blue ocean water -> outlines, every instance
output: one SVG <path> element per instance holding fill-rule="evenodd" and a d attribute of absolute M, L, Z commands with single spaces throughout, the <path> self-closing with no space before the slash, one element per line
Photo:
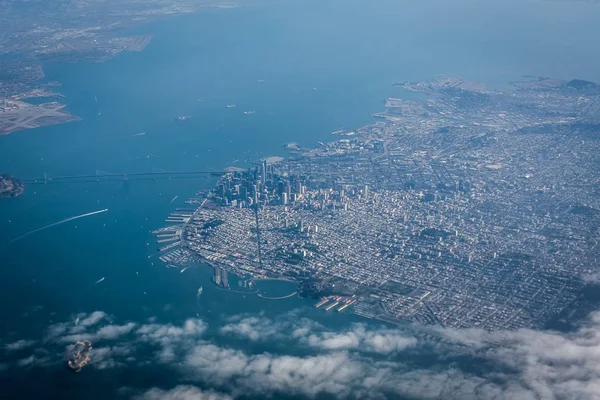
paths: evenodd
<path fill-rule="evenodd" d="M 209 11 L 149 23 L 127 33 L 154 35 L 152 43 L 141 53 L 127 53 L 103 64 L 44 64 L 47 81 L 59 81 L 70 113 L 84 118 L 78 122 L 19 132 L 0 138 L 0 171 L 24 178 L 81 174 L 141 172 L 159 168 L 165 170 L 220 170 L 230 165 L 245 166 L 264 156 L 285 154 L 282 144 L 293 141 L 309 147 L 320 141 L 332 140 L 331 132 L 340 128 L 352 129 L 371 123 L 371 114 L 382 110 L 384 98 L 403 94 L 391 84 L 408 80 L 427 80 L 439 74 L 457 75 L 498 85 L 526 74 L 600 81 L 595 38 L 600 37 L 597 5 L 550 2 L 488 1 L 437 1 L 417 2 L 386 0 L 306 0 Z M 77 313 L 102 310 L 123 320 L 140 321 L 155 317 L 163 321 L 178 321 L 196 315 L 210 323 L 240 313 L 261 313 L 272 316 L 301 308 L 304 315 L 336 329 L 361 320 L 348 314 L 325 314 L 312 308 L 313 301 L 293 298 L 276 302 L 220 291 L 210 284 L 210 268 L 197 268 L 181 274 L 166 268 L 156 257 L 156 244 L 151 231 L 165 225 L 164 218 L 199 189 L 213 186 L 215 177 L 170 180 L 31 185 L 21 197 L 0 201 L 0 294 L 3 315 L 0 336 L 5 343 L 24 337 L 37 337 L 52 322 L 67 320 Z M 31 397 L 43 388 L 57 398 L 66 390 L 75 398 L 88 389 L 55 371 L 36 371 L 41 387 L 28 390 Z M 14 237 L 66 218 L 102 209 L 108 212 L 58 225 L 4 246 Z M 84 384 L 105 388 L 105 398 L 122 383 L 110 385 L 97 376 Z M 146 378 L 133 378 L 135 371 L 125 371 L 118 379 L 142 385 Z M 23 391 L 30 376 L 24 372 L 10 385 Z M 202 308 L 196 302 L 197 287 L 204 286 Z M 61 386 L 48 384 L 58 376 L 66 380 Z M 192 116 L 188 121 L 175 121 L 181 115 Z"/>

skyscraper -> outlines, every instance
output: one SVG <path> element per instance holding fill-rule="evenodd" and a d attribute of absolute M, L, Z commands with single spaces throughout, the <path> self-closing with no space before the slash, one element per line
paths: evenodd
<path fill-rule="evenodd" d="M 229 288 L 228 276 L 228 272 L 226 270 L 222 270 L 222 286 L 226 288 Z"/>
<path fill-rule="evenodd" d="M 222 270 L 219 267 L 215 267 L 214 269 L 214 273 L 213 280 L 215 284 L 220 286 L 222 282 L 222 273 L 221 275 Z"/>
<path fill-rule="evenodd" d="M 287 193 L 288 200 L 290 198 L 291 194 L 291 185 L 288 183 L 287 183 L 285 188 L 285 192 Z"/>
<path fill-rule="evenodd" d="M 267 178 L 267 170 L 268 164 L 267 166 L 267 161 L 265 158 L 262 163 L 261 176 L 261 180 L 264 182 L 262 183 L 266 182 Z"/>

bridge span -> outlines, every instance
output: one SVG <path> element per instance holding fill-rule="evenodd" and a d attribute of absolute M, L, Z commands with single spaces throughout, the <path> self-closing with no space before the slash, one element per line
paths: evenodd
<path fill-rule="evenodd" d="M 89 174 L 62 176 L 51 176 L 45 173 L 43 177 L 24 179 L 22 181 L 27 184 L 69 183 L 84 182 L 101 182 L 122 180 L 125 181 L 130 180 L 169 179 L 173 177 L 180 178 L 192 178 L 199 175 L 210 175 L 218 177 L 223 175 L 226 171 L 174 171 L 154 170 L 149 171 L 122 173 L 114 173 L 98 171 L 94 174 Z"/>

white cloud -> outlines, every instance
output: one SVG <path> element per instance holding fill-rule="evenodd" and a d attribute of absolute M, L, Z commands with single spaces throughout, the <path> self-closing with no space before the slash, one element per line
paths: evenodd
<path fill-rule="evenodd" d="M 5 349 L 10 352 L 22 350 L 28 348 L 32 346 L 36 343 L 34 340 L 22 340 L 24 339 L 11 343 L 5 345 Z"/>
<path fill-rule="evenodd" d="M 391 398 L 403 396 L 426 399 L 503 399 L 518 400 L 541 399 L 555 400 L 566 399 L 593 400 L 600 399 L 600 312 L 592 314 L 587 322 L 573 333 L 527 330 L 489 332 L 479 329 L 431 329 L 444 340 L 434 348 L 439 353 L 426 363 L 415 364 L 405 356 L 400 363 L 398 353 L 419 343 L 404 330 L 385 328 L 376 329 L 364 324 L 355 324 L 343 331 L 326 331 L 324 327 L 312 321 L 284 317 L 273 321 L 261 316 L 242 316 L 231 318 L 220 328 L 219 332 L 255 341 L 273 337 L 294 348 L 294 353 L 309 352 L 302 356 L 263 353 L 253 354 L 232 348 L 223 348 L 202 338 L 208 326 L 201 320 L 189 319 L 180 325 L 149 323 L 140 325 L 133 323 L 103 325 L 107 319 L 104 313 L 79 317 L 89 325 L 83 330 L 73 323 L 55 324 L 49 328 L 48 335 L 57 343 L 84 337 L 106 341 L 120 339 L 117 345 L 94 348 L 91 366 L 101 369 L 119 367 L 135 361 L 138 352 L 154 348 L 156 360 L 181 373 L 186 380 L 216 387 L 225 394 L 203 391 L 193 386 L 178 386 L 170 390 L 150 389 L 139 398 L 208 399 L 226 399 L 242 395 L 275 396 L 281 393 L 313 397 L 325 392 L 339 398 Z M 37 350 L 30 357 L 10 361 L 18 366 L 46 365 L 52 356 Z M 466 369 L 462 363 L 470 358 L 480 368 Z M 28 341 L 17 341 L 6 346 L 12 348 L 29 345 Z"/>
<path fill-rule="evenodd" d="M 246 367 L 248 363 L 248 357 L 242 352 L 237 350 L 222 348 L 211 344 L 197 345 L 186 357 L 183 364 L 198 377 L 202 377 L 218 383 L 223 383 L 232 377 L 241 373 Z"/>
<path fill-rule="evenodd" d="M 80 326 L 87 327 L 85 328 L 95 325 L 105 318 L 107 317 L 106 313 L 102 311 L 95 311 L 88 315 L 84 314 L 82 314 L 78 315 L 79 321 L 78 325 Z"/>
<path fill-rule="evenodd" d="M 201 319 L 188 319 L 180 326 L 175 326 L 171 324 L 161 324 L 155 323 L 142 325 L 137 329 L 135 333 L 139 340 L 148 343 L 160 346 L 157 357 L 160 362 L 166 364 L 173 362 L 179 357 L 178 353 L 182 351 L 181 347 L 188 349 L 192 347 L 205 331 L 207 326 Z"/>
<path fill-rule="evenodd" d="M 198 336 L 204 333 L 207 326 L 201 319 L 187 319 L 181 327 L 168 324 L 163 325 L 154 323 L 155 324 L 146 324 L 137 329 L 136 333 L 141 339 L 149 342 L 160 343 L 175 341 L 182 338 Z"/>
<path fill-rule="evenodd" d="M 255 387 L 262 392 L 268 392 L 274 390 L 287 393 L 289 392 L 303 394 L 312 397 L 320 393 L 327 393 L 339 395 L 343 397 L 350 395 L 353 390 L 359 397 L 365 396 L 359 393 L 360 383 L 365 379 L 363 364 L 352 359 L 347 353 L 333 353 L 307 357 L 273 356 L 265 354 L 252 357 L 244 373 L 243 377 L 239 379 L 247 388 Z"/>
<path fill-rule="evenodd" d="M 232 400 L 231 396 L 211 391 L 203 391 L 194 386 L 182 385 L 166 391 L 158 388 L 153 388 L 140 395 L 135 397 L 136 400 Z"/>
<path fill-rule="evenodd" d="M 95 332 L 91 332 L 77 333 L 64 336 L 59 339 L 61 342 L 68 343 L 85 340 L 89 340 L 93 342 L 101 340 L 114 340 L 128 334 L 133 331 L 137 324 L 130 322 L 123 325 L 107 325 L 100 328 Z"/>
<path fill-rule="evenodd" d="M 191 378 L 198 378 L 204 381 L 220 384 L 231 382 L 241 391 L 252 391 L 262 393 L 277 391 L 293 392 L 310 395 L 314 395 L 320 392 L 337 393 L 345 390 L 349 382 L 361 377 L 361 368 L 351 361 L 345 353 L 330 354 L 311 357 L 276 356 L 268 354 L 248 355 L 238 350 L 223 348 L 210 344 L 203 344 L 195 347 L 191 353 L 185 358 L 184 365 Z"/>
<path fill-rule="evenodd" d="M 118 346 L 95 348 L 93 348 L 90 366 L 91 365 L 98 369 L 106 369 L 118 367 L 122 367 L 129 362 L 135 361 L 135 359 L 132 355 L 134 352 L 134 347 L 129 345 L 124 345 L 122 346 Z"/>
<path fill-rule="evenodd" d="M 276 398 L 278 393 L 301 395 L 312 398 L 325 393 L 341 398 L 379 399 L 406 396 L 422 399 L 492 399 L 521 400 L 547 397 L 536 397 L 534 392 L 517 381 L 498 376 L 491 379 L 467 374 L 457 369 L 442 369 L 438 370 L 418 369 L 397 362 L 379 361 L 353 353 L 336 351 L 312 356 L 299 357 L 267 354 L 249 355 L 238 350 L 223 348 L 210 344 L 203 344 L 195 347 L 185 359 L 183 367 L 185 378 L 223 387 L 228 387 L 234 397 L 249 394 Z"/>
<path fill-rule="evenodd" d="M 530 329 L 522 329 L 515 331 L 500 331 L 490 332 L 476 329 L 460 330 L 440 329 L 436 330 L 446 339 L 476 350 L 484 357 L 501 367 L 507 367 L 516 373 L 506 376 L 507 383 L 521 386 L 525 392 L 533 394 L 538 398 L 559 399 L 600 399 L 600 312 L 594 312 L 589 318 L 577 331 L 569 333 L 563 333 L 552 331 L 538 331 Z"/>
<path fill-rule="evenodd" d="M 244 317 L 232 317 L 227 324 L 220 328 L 220 333 L 256 341 L 266 341 L 276 339 L 301 339 L 300 343 L 314 348 L 326 350 L 354 350 L 387 354 L 395 353 L 417 344 L 417 340 L 398 329 L 367 329 L 366 324 L 354 324 L 350 330 L 339 332 L 324 331 L 324 327 L 312 321 L 303 318 L 298 321 L 290 321 L 286 319 L 281 319 L 274 321 L 261 316 L 246 316 Z"/>
<path fill-rule="evenodd" d="M 366 325 L 356 324 L 351 329 L 340 332 L 324 332 L 319 328 L 298 327 L 293 324 L 271 323 L 265 318 L 245 317 L 227 324 L 220 331 L 255 340 L 275 335 L 284 336 L 301 344 L 330 352 L 313 356 L 298 357 L 267 354 L 250 355 L 238 350 L 222 348 L 212 344 L 198 344 L 185 358 L 184 367 L 188 378 L 224 385 L 231 384 L 235 393 L 273 394 L 279 392 L 294 393 L 313 397 L 320 393 L 330 393 L 339 397 L 352 396 L 366 397 L 391 396 L 409 396 L 418 398 L 471 399 L 578 399 L 587 400 L 600 399 L 600 313 L 593 313 L 586 324 L 575 332 L 568 334 L 550 331 L 521 330 L 489 332 L 479 329 L 455 329 L 435 328 L 436 332 L 447 342 L 458 344 L 466 351 L 461 356 L 476 355 L 472 362 L 482 366 L 481 370 L 468 373 L 447 364 L 443 356 L 456 354 L 456 348 L 438 345 L 441 361 L 428 368 L 417 368 L 394 361 L 381 361 L 367 357 L 369 352 L 391 355 L 418 344 L 416 339 L 397 329 L 368 329 Z M 271 332 L 274 326 L 285 330 L 284 334 Z"/>
<path fill-rule="evenodd" d="M 583 275 L 582 278 L 585 281 L 591 284 L 595 284 L 596 285 L 600 284 L 600 270 L 597 270 Z"/>
<path fill-rule="evenodd" d="M 29 367 L 36 364 L 40 361 L 36 356 L 32 354 L 29 357 L 23 358 L 16 362 L 19 367 Z"/>
<path fill-rule="evenodd" d="M 365 345 L 366 349 L 375 352 L 385 354 L 393 353 L 401 351 L 409 347 L 413 347 L 418 343 L 415 337 L 408 337 L 398 332 L 386 330 L 387 331 L 375 332 L 366 332 L 362 343 Z"/>
<path fill-rule="evenodd" d="M 51 341 L 63 335 L 68 331 L 69 327 L 72 324 L 66 323 L 57 323 L 49 326 L 47 330 L 47 334 L 46 339 Z"/>
<path fill-rule="evenodd" d="M 123 325 L 112 325 L 104 326 L 97 331 L 95 335 L 95 340 L 111 340 L 116 339 L 131 332 L 137 325 L 136 323 L 130 322 Z"/>
<path fill-rule="evenodd" d="M 81 313 L 76 316 L 76 319 L 71 322 L 63 322 L 50 325 L 47 330 L 46 340 L 52 341 L 56 340 L 65 335 L 75 335 L 82 334 L 95 325 L 107 318 L 107 314 L 102 311 L 95 311 L 89 314 Z"/>
<path fill-rule="evenodd" d="M 364 324 L 355 324 L 352 329 L 341 333 L 331 332 L 322 332 L 308 335 L 305 339 L 309 346 L 326 350 L 348 350 L 352 349 L 356 350 L 386 354 L 395 353 L 416 345 L 418 341 L 413 337 L 408 336 L 400 330 L 390 329 L 368 330 Z"/>
<path fill-rule="evenodd" d="M 232 318 L 229 323 L 222 327 L 219 331 L 223 334 L 228 334 L 248 339 L 252 341 L 262 341 L 271 339 L 283 333 L 282 331 L 287 327 L 287 324 L 272 321 L 263 317 L 245 317 L 240 319 L 236 318 Z"/>

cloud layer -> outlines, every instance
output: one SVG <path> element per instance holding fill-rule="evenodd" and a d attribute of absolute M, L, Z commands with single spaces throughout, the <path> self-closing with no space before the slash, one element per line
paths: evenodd
<path fill-rule="evenodd" d="M 229 400 L 233 397 L 211 391 L 203 391 L 196 387 L 187 385 L 181 385 L 169 390 L 164 390 L 156 388 L 152 388 L 141 395 L 135 397 L 136 400 Z"/>
<path fill-rule="evenodd" d="M 232 317 L 212 328 L 221 336 L 211 337 L 209 326 L 200 319 L 189 319 L 179 324 L 143 323 L 128 322 L 116 324 L 103 312 L 79 315 L 74 321 L 50 325 L 41 341 L 46 348 L 52 345 L 64 347 L 67 343 L 87 338 L 94 341 L 92 369 L 142 367 L 149 364 L 160 365 L 187 385 L 136 390 L 137 399 L 232 399 L 240 396 L 273 397 L 283 393 L 313 398 L 324 393 L 340 398 L 377 399 L 381 398 L 464 399 L 600 399 L 600 312 L 593 313 L 579 329 L 570 333 L 529 330 L 487 332 L 479 329 L 454 329 L 436 328 L 430 331 L 441 339 L 435 346 L 427 345 L 406 330 L 355 324 L 334 332 L 313 321 L 292 316 L 272 320 L 262 315 Z M 37 351 L 25 356 L 22 351 L 29 351 L 38 341 L 23 339 L 4 345 L 4 352 L 8 359 L 13 358 L 6 368 L 49 367 L 62 359 Z M 273 340 L 284 343 L 294 350 L 291 354 L 251 351 L 222 345 L 222 338 L 235 337 L 238 341 L 256 344 Z"/>

